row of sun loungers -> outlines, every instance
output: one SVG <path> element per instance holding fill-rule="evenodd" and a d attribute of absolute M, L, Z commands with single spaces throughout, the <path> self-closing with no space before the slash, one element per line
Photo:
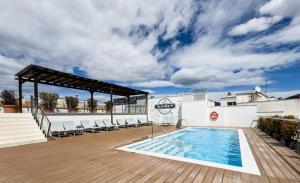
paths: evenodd
<path fill-rule="evenodd" d="M 79 125 L 77 125 L 72 121 L 52 121 L 51 124 L 51 130 L 50 128 L 51 135 L 60 137 L 63 136 L 82 134 L 84 134 L 84 132 L 90 132 L 94 133 L 101 130 L 115 130 L 119 128 L 134 127 L 136 127 L 144 125 L 149 125 L 152 123 L 144 118 L 137 119 L 131 118 L 127 118 L 125 119 L 116 119 L 112 124 L 110 119 L 97 120 L 91 121 L 93 120 L 81 120 Z"/>

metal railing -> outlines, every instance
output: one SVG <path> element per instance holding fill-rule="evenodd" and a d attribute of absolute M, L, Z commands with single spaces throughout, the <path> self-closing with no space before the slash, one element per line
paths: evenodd
<path fill-rule="evenodd" d="M 152 130 L 151 134 L 152 132 L 151 137 L 153 140 L 154 136 L 154 125 L 158 127 L 160 129 L 165 133 L 169 133 L 172 132 L 167 130 L 163 127 L 165 126 L 162 126 L 153 122 L 152 120 L 151 122 Z M 178 144 L 182 144 L 183 143 L 175 138 L 176 137 L 171 136 L 171 138 L 173 141 L 174 142 Z"/>
<path fill-rule="evenodd" d="M 38 125 L 40 129 L 44 134 L 47 139 L 50 135 L 51 122 L 50 121 L 43 110 L 37 104 L 36 106 L 33 98 L 31 98 L 31 112 Z"/>

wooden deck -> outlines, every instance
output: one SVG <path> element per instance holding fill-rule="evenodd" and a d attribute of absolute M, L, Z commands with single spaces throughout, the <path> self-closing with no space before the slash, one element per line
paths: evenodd
<path fill-rule="evenodd" d="M 247 138 L 262 176 L 257 176 L 233 171 L 170 160 L 115 150 L 116 147 L 138 140 L 150 134 L 151 127 L 140 127 L 108 132 L 103 132 L 95 134 L 88 134 L 80 136 L 63 138 L 49 142 L 9 148 L 0 149 L 0 182 L 108 182 L 112 183 L 116 182 L 120 183 L 125 182 L 214 182 L 264 182 L 277 183 L 300 182 L 300 156 L 288 149 L 282 146 L 274 140 L 265 135 L 257 129 L 244 129 Z M 168 130 L 175 130 L 171 126 Z"/>

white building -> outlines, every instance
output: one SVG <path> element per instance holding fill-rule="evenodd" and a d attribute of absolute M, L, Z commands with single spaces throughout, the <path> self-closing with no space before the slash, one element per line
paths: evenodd
<path fill-rule="evenodd" d="M 257 102 L 268 101 L 269 99 L 269 97 L 265 94 L 262 92 L 260 87 L 255 87 L 254 91 L 252 92 L 244 93 L 232 94 L 229 92 L 227 96 L 221 98 L 220 103 L 221 101 L 221 106 L 230 106 L 243 104 L 248 103 Z"/>

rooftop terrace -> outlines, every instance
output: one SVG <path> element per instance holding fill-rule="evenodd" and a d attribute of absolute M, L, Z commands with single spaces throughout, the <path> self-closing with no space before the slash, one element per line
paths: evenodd
<path fill-rule="evenodd" d="M 300 182 L 300 156 L 282 145 L 275 140 L 266 135 L 258 129 L 252 129 L 248 128 L 244 129 L 245 133 L 262 176 L 259 176 L 199 165 L 148 156 L 116 150 L 115 148 L 141 139 L 147 137 L 150 133 L 151 127 L 142 127 L 140 128 L 133 128 L 123 129 L 116 131 L 104 132 L 54 140 L 46 143 L 34 144 L 23 146 L 0 149 L 0 182 L 108 182 L 268 182 L 272 183 L 277 182 Z M 154 132 L 161 133 L 161 128 L 157 128 Z M 168 127 L 168 130 L 175 130 L 174 127 Z"/>

